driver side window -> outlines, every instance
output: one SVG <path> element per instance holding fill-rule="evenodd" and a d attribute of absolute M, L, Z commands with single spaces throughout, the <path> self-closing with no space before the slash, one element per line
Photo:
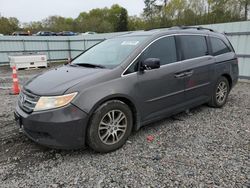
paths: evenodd
<path fill-rule="evenodd" d="M 141 60 L 143 61 L 148 58 L 156 58 L 160 59 L 161 66 L 162 65 L 164 65 L 172 63 L 177 61 L 177 57 L 176 48 L 175 39 L 172 35 L 171 37 L 165 37 L 156 41 L 147 48 L 142 55 L 142 56 Z"/>
<path fill-rule="evenodd" d="M 164 65 L 172 63 L 177 61 L 177 56 L 175 39 L 174 36 L 170 36 L 172 37 L 165 37 L 160 39 L 156 41 L 148 47 L 136 61 L 131 65 L 130 66 L 125 73 L 125 75 L 136 72 L 139 70 L 139 62 L 142 61 L 146 60 L 148 58 L 156 58 L 160 59 L 161 66 L 162 65 Z"/>

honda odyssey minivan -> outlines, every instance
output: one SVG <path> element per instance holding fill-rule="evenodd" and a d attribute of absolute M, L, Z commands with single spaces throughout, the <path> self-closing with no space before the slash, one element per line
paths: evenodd
<path fill-rule="evenodd" d="M 132 131 L 138 130 L 145 125 L 197 106 L 205 104 L 218 108 L 222 107 L 226 102 L 230 91 L 237 82 L 238 78 L 238 61 L 233 48 L 228 39 L 223 35 L 212 30 L 199 27 L 176 27 L 168 29 L 157 29 L 148 31 L 134 32 L 106 40 L 98 44 L 81 54 L 69 64 L 46 72 L 31 79 L 24 85 L 19 96 L 15 112 L 15 118 L 25 134 L 35 142 L 51 147 L 69 149 L 87 146 L 98 152 L 109 152 L 119 148 L 125 143 Z"/>

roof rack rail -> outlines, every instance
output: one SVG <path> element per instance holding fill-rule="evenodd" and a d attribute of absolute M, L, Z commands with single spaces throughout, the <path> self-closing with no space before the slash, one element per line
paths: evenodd
<path fill-rule="evenodd" d="M 150 28 L 143 30 L 145 31 L 149 31 L 163 29 L 170 29 L 168 28 L 167 28 L 163 26 L 163 27 Z"/>
<path fill-rule="evenodd" d="M 212 32 L 214 32 L 214 30 L 212 29 L 199 26 L 198 27 L 194 26 L 176 26 L 169 28 L 170 30 L 179 29 L 191 29 L 204 30 L 208 30 Z"/>

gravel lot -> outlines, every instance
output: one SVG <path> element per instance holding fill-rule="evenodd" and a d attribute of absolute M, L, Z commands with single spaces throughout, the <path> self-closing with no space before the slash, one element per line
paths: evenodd
<path fill-rule="evenodd" d="M 27 139 L 15 126 L 13 115 L 13 110 L 17 96 L 8 95 L 9 91 L 0 89 L 0 130 L 0 187 L 122 187 L 243 187 L 250 188 L 250 84 L 246 83 L 239 83 L 233 90 L 229 97 L 228 102 L 223 109 L 216 109 L 210 108 L 204 105 L 191 110 L 188 114 L 182 113 L 175 116 L 150 125 L 133 134 L 123 148 L 111 153 L 105 154 L 99 154 L 89 150 L 91 149 L 70 151 L 49 149 L 38 145 Z M 149 135 L 155 136 L 152 142 L 146 141 Z M 23 74 L 25 78 L 26 73 Z"/>

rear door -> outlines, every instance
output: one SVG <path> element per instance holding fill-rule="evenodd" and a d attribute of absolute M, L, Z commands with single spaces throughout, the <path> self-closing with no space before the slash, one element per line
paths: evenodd
<path fill-rule="evenodd" d="M 204 102 L 208 100 L 211 94 L 211 84 L 213 76 L 215 58 L 210 55 L 206 36 L 198 35 L 184 35 L 182 36 L 178 36 L 178 44 L 181 50 L 182 66 L 181 72 L 185 75 L 185 97 L 186 103 L 189 107 L 190 105 L 195 106 Z"/>

